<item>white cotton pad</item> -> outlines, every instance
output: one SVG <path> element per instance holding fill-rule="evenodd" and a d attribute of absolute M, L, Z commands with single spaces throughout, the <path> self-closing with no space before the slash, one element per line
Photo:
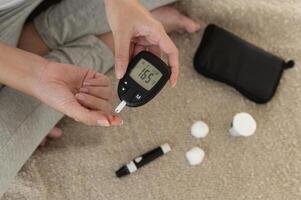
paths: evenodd
<path fill-rule="evenodd" d="M 257 125 L 255 120 L 250 114 L 246 113 L 239 113 L 235 115 L 231 124 L 231 129 L 230 127 L 229 131 L 232 136 L 242 136 L 247 137 L 252 135 L 255 133 Z"/>
<path fill-rule="evenodd" d="M 188 161 L 190 165 L 196 165 L 201 164 L 202 160 L 203 161 L 205 154 L 205 152 L 201 149 L 199 147 L 195 147 L 193 148 L 187 152 L 186 153 L 186 158 Z"/>
<path fill-rule="evenodd" d="M 201 121 L 198 121 L 194 123 L 191 128 L 191 133 L 194 137 L 198 138 L 202 138 L 206 137 L 209 132 L 209 128 L 207 124 L 205 122 Z"/>

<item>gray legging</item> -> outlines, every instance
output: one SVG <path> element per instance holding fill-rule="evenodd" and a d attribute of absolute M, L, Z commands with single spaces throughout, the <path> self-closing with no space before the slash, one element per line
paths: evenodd
<path fill-rule="evenodd" d="M 89 67 L 104 73 L 108 71 L 113 65 L 113 57 L 111 51 L 94 35 L 99 35 L 110 31 L 106 18 L 103 2 L 100 0 L 63 0 L 61 3 L 54 5 L 38 16 L 34 20 L 35 26 L 43 41 L 53 50 L 45 57 L 60 62 L 69 63 L 81 66 Z M 0 85 L 0 198 L 7 188 L 9 183 L 20 169 L 42 140 L 47 134 L 64 115 L 54 110 L 32 98 L 7 87 L 1 89 Z M 0 41 L 16 47 L 21 31 L 26 19 L 30 14 L 43 0 L 26 0 L 24 3 L 13 8 L 0 11 Z M 149 10 L 171 3 L 176 0 L 143 0 L 142 2 Z"/>

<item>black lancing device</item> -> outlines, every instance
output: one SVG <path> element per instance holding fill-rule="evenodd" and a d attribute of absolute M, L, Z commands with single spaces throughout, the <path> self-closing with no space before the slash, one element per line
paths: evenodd
<path fill-rule="evenodd" d="M 159 147 L 156 148 L 134 159 L 127 164 L 123 166 L 118 170 L 116 172 L 116 176 L 118 177 L 122 177 L 130 174 L 135 172 L 136 171 L 140 168 L 146 165 L 160 157 L 166 154 L 171 151 L 171 148 L 169 144 L 167 142 Z"/>
<path fill-rule="evenodd" d="M 170 67 L 165 64 L 160 58 L 151 53 L 146 51 L 143 51 L 138 54 L 131 60 L 129 64 L 126 72 L 123 78 L 119 81 L 118 88 L 118 95 L 121 101 L 122 101 L 119 105 L 115 110 L 116 113 L 119 113 L 123 108 L 126 105 L 130 107 L 136 107 L 144 105 L 157 95 L 164 86 L 169 79 L 170 79 L 171 73 Z"/>

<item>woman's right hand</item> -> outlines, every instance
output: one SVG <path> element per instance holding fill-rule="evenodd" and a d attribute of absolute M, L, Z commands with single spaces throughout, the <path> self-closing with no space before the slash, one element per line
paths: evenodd
<path fill-rule="evenodd" d="M 131 45 L 135 44 L 139 46 L 139 48 L 148 47 L 156 47 L 168 56 L 168 63 L 171 68 L 172 72 L 170 81 L 173 86 L 175 86 L 179 71 L 179 55 L 178 50 L 165 31 L 162 24 L 152 17 L 151 13 L 144 8 L 137 0 L 105 0 L 106 11 L 108 20 L 113 34 L 115 46 L 115 70 L 117 78 L 122 78 L 126 71 L 131 53 Z"/>

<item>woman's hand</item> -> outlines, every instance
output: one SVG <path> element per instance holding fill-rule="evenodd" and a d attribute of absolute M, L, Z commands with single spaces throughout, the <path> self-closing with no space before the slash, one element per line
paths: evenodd
<path fill-rule="evenodd" d="M 163 53 L 167 54 L 170 68 L 171 66 L 172 73 L 170 81 L 173 86 L 175 86 L 179 71 L 179 60 L 178 50 L 165 31 L 161 23 L 154 19 L 148 11 L 136 0 L 105 0 L 107 16 L 114 38 L 115 48 L 115 70 L 117 78 L 122 78 L 125 74 L 129 59 L 135 51 L 135 46 L 141 49 L 141 46 L 145 47 L 150 46 L 150 47 L 157 46 Z"/>
<path fill-rule="evenodd" d="M 118 117 L 113 115 L 111 103 L 113 96 L 111 83 L 107 77 L 94 71 L 77 67 L 77 66 L 52 62 L 48 61 L 41 57 L 25 51 L 0 43 L 0 82 L 38 99 L 49 106 L 76 120 L 84 123 L 88 125 L 108 126 L 113 125 L 122 125 L 122 120 Z"/>
<path fill-rule="evenodd" d="M 122 121 L 119 117 L 112 115 L 112 106 L 113 92 L 110 80 L 104 75 L 88 69 L 84 69 L 71 65 L 51 62 L 45 66 L 40 75 L 39 81 L 34 90 L 34 96 L 46 104 L 74 119 L 89 125 L 104 126 L 117 125 L 121 125 Z"/>

